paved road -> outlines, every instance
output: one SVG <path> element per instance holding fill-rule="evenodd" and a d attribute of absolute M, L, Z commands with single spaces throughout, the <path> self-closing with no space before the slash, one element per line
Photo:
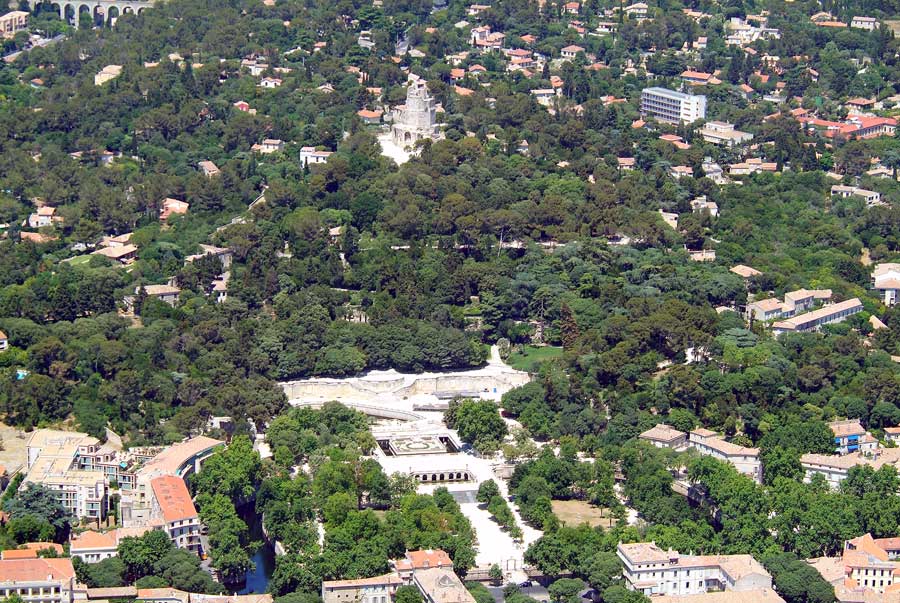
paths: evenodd
<path fill-rule="evenodd" d="M 533 587 L 520 588 L 521 592 L 539 601 L 549 601 L 549 597 L 547 589 L 539 584 L 535 583 Z M 504 603 L 503 587 L 487 586 L 488 589 L 491 593 L 497 603 Z"/>

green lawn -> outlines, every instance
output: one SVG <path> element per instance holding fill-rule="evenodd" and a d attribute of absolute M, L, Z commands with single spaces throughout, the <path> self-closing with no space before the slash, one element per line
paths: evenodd
<path fill-rule="evenodd" d="M 521 352 L 516 352 L 510 355 L 508 362 L 513 368 L 524 371 L 531 372 L 536 372 L 542 362 L 556 358 L 562 355 L 563 351 L 561 347 L 547 346 L 529 346 L 523 346 Z"/>
<path fill-rule="evenodd" d="M 91 258 L 91 254 L 86 254 L 74 257 L 70 261 L 69 259 L 69 264 L 73 266 L 85 265 L 89 262 Z"/>

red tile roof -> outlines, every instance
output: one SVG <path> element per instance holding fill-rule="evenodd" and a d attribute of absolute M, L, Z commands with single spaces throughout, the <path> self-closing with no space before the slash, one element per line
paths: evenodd
<path fill-rule="evenodd" d="M 151 486 L 165 520 L 171 522 L 197 517 L 197 512 L 185 483 L 181 478 L 173 476 L 163 476 L 151 480 Z"/>

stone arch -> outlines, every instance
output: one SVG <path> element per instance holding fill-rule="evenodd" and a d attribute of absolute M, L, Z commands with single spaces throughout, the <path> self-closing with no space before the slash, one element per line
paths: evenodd
<path fill-rule="evenodd" d="M 75 6 L 68 3 L 64 5 L 64 20 L 71 25 L 77 25 L 76 13 Z"/>
<path fill-rule="evenodd" d="M 58 3 L 50 3 L 49 7 L 61 20 L 63 17 L 63 12 L 62 6 Z"/>
<path fill-rule="evenodd" d="M 137 13 L 138 15 L 142 14 L 142 13 L 145 9 L 145 7 L 140 7 L 139 9 L 138 7 Z"/>
<path fill-rule="evenodd" d="M 437 476 L 436 474 L 432 474 L 431 477 L 431 481 L 437 481 Z"/>
<path fill-rule="evenodd" d="M 123 7 L 122 13 L 123 15 L 128 14 L 134 14 L 134 9 L 130 5 Z"/>
<path fill-rule="evenodd" d="M 107 11 L 106 20 L 110 25 L 113 25 L 120 15 L 120 9 L 116 6 L 110 6 Z"/>
<path fill-rule="evenodd" d="M 98 4 L 93 7 L 92 13 L 93 21 L 95 26 L 100 26 L 104 24 L 105 18 L 105 9 L 100 5 Z"/>

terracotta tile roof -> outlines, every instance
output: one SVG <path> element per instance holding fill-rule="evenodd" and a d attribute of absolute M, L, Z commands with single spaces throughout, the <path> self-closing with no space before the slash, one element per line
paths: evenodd
<path fill-rule="evenodd" d="M 185 483 L 181 478 L 173 476 L 162 476 L 151 480 L 151 486 L 164 518 L 168 522 L 172 522 L 197 517 L 197 512 Z"/>
<path fill-rule="evenodd" d="M 0 552 L 0 559 L 4 560 L 21 559 L 33 559 L 37 558 L 37 550 L 19 549 L 12 549 Z"/>
<path fill-rule="evenodd" d="M 55 580 L 71 580 L 75 578 L 75 573 L 71 559 L 67 558 L 39 558 L 35 559 L 24 559 L 0 560 L 0 582 L 42 582 L 48 579 Z"/>

